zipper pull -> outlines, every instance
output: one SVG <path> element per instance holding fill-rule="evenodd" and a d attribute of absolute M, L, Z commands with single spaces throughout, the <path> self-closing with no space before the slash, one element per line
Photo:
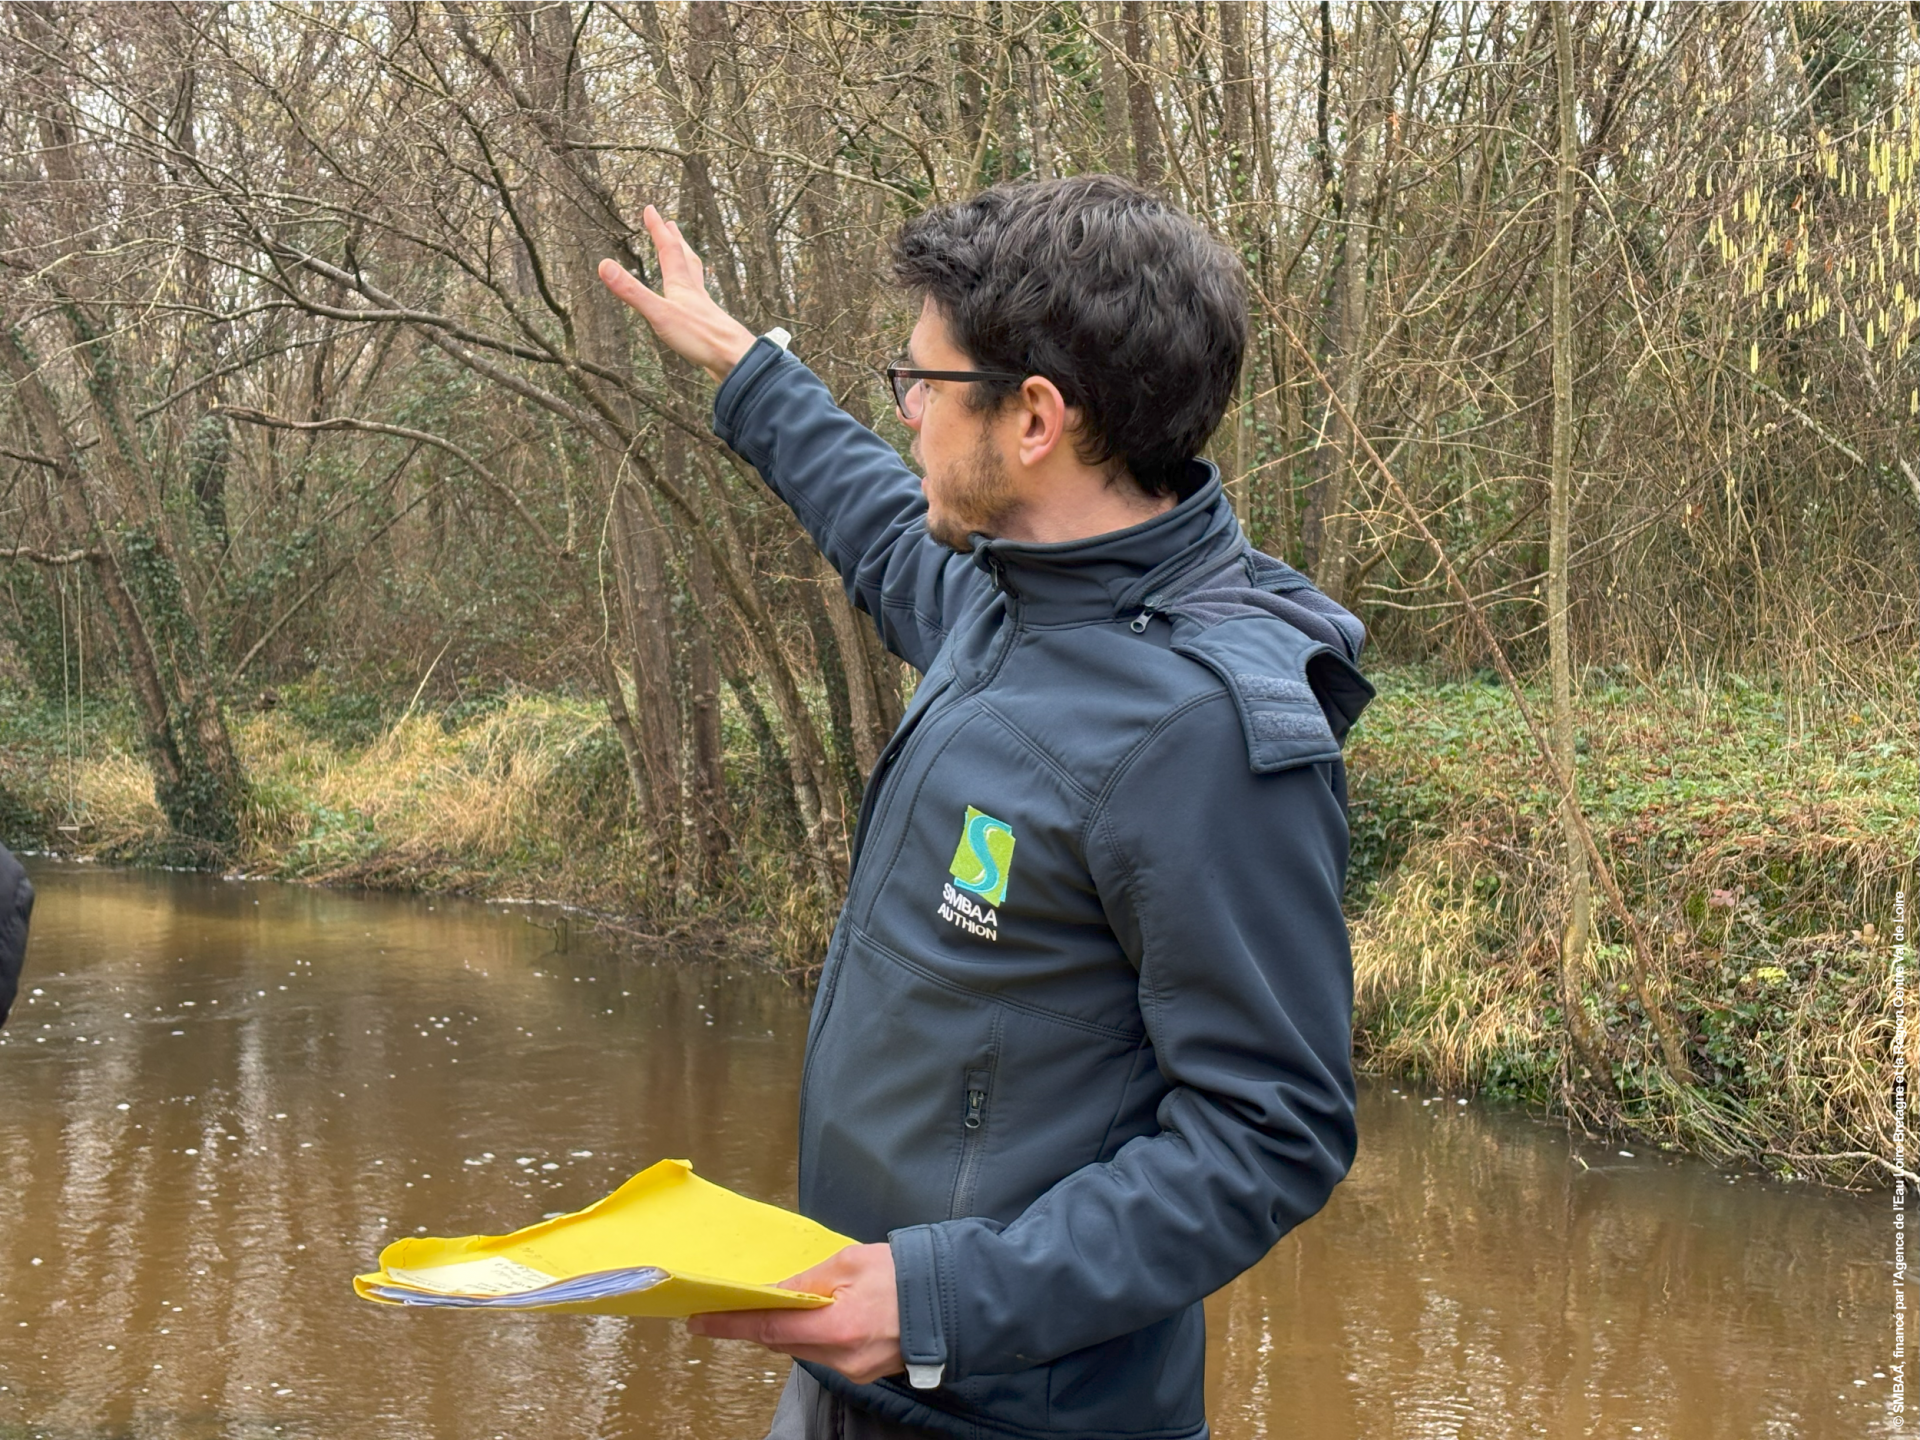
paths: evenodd
<path fill-rule="evenodd" d="M 967 1092 L 967 1103 L 964 1121 L 965 1128 L 970 1131 L 980 1129 L 986 1092 L 984 1088 L 977 1088 L 970 1086 Z"/>
<path fill-rule="evenodd" d="M 990 547 L 985 536 L 974 536 L 976 562 L 989 576 L 992 587 L 997 593 L 1008 593 L 1005 577 L 1005 561 Z"/>
<path fill-rule="evenodd" d="M 1143 634 L 1164 598 L 1159 592 L 1147 596 L 1143 602 L 1141 610 L 1129 626 L 1135 634 Z"/>

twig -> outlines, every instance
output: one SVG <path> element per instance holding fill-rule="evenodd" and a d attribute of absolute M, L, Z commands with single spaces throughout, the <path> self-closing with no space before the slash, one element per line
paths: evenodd
<path fill-rule="evenodd" d="M 95 548 L 89 548 L 57 553 L 44 551 L 28 546 L 0 547 L 0 559 L 23 559 L 47 566 L 68 566 L 99 558 L 102 552 Z"/>
<path fill-rule="evenodd" d="M 1652 1004 L 1646 979 L 1651 973 L 1651 950 L 1640 922 L 1625 900 L 1605 856 L 1601 853 L 1578 801 L 1571 774 L 1564 772 L 1531 710 L 1504 650 L 1438 538 L 1434 535 L 1403 487 L 1358 425 L 1317 361 L 1280 312 L 1269 304 L 1270 318 L 1278 325 L 1328 397 L 1329 407 L 1336 413 L 1442 567 L 1448 583 L 1477 629 L 1506 685 L 1534 741 L 1539 762 L 1552 778 L 1556 792 L 1566 799 L 1580 839 L 1607 900 L 1628 931 L 1634 954 L 1638 995 L 1658 1038 L 1666 1066 L 1676 1084 L 1686 1084 L 1693 1078 L 1682 1047 L 1668 1017 Z"/>
<path fill-rule="evenodd" d="M 1847 636 L 1842 643 L 1850 645 L 1864 640 L 1910 628 L 1920 621 L 1920 617 L 1909 616 Z"/>
<path fill-rule="evenodd" d="M 429 666 L 404 712 L 393 728 L 397 730 L 398 726 L 410 717 L 438 664 L 452 644 L 455 637 L 450 636 Z"/>

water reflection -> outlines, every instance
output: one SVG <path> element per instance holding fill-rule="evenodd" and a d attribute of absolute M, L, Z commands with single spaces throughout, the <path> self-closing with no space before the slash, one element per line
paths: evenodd
<path fill-rule="evenodd" d="M 589 1202 L 656 1157 L 685 1156 L 719 1182 L 780 1203 L 792 1200 L 794 1107 L 806 1002 L 767 977 L 714 967 L 623 961 L 578 942 L 564 955 L 520 914 L 476 907 L 43 865 L 29 985 L 0 1048 L 0 1436 L 111 1437 L 759 1437 L 781 1374 L 756 1351 L 700 1340 L 655 1321 L 380 1310 L 353 1299 L 346 1279 L 399 1234 L 501 1229 Z M 1701 1168 L 1578 1146 L 1524 1120 L 1370 1088 L 1360 1164 L 1326 1214 L 1214 1300 L 1210 1408 L 1218 1437 L 1851 1436 L 1877 1433 L 1884 1380 L 1856 1387 L 1885 1355 L 1888 1283 L 1879 1206 L 1726 1182 Z"/>
<path fill-rule="evenodd" d="M 1884 1416 L 1891 1326 L 1886 1213 L 1877 1203 L 1718 1175 L 1697 1163 L 1577 1142 L 1520 1117 L 1375 1084 L 1364 1097 L 1362 1159 L 1325 1213 L 1210 1304 L 1210 1323 L 1228 1339 L 1213 1355 L 1212 1417 L 1219 1440 L 1291 1435 L 1356 1437 L 1661 1436 L 1697 1440 L 1906 1434 Z"/>

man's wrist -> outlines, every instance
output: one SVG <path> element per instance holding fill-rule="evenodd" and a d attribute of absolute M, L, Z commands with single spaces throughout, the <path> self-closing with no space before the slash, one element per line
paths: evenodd
<path fill-rule="evenodd" d="M 759 338 L 738 322 L 731 322 L 730 329 L 723 335 L 716 337 L 713 348 L 715 357 L 703 367 L 716 383 L 724 383 L 727 377 Z"/>

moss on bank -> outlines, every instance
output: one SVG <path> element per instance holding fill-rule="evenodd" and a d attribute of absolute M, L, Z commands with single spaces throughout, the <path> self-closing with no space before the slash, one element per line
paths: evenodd
<path fill-rule="evenodd" d="M 1580 700 L 1582 799 L 1623 889 L 1657 949 L 1653 994 L 1685 1028 L 1693 1083 L 1677 1087 L 1660 1067 L 1650 1027 L 1626 981 L 1624 931 L 1599 909 L 1583 1004 L 1609 1045 L 1608 1074 L 1586 1073 L 1570 1056 L 1557 981 L 1560 835 L 1521 720 L 1500 688 L 1393 669 L 1373 675 L 1382 693 L 1350 738 L 1358 1056 L 1372 1069 L 1418 1076 L 1440 1088 L 1490 1091 L 1636 1131 L 1664 1144 L 1844 1182 L 1884 1180 L 1865 1152 L 1888 1153 L 1891 1121 L 1891 913 L 1895 891 L 1914 882 L 1913 806 L 1920 776 L 1905 730 L 1912 699 L 1902 694 L 1788 695 L 1735 678 L 1713 685 L 1640 686 L 1592 675 Z M 722 926 L 784 965 L 805 965 L 823 920 L 783 860 L 743 816 L 729 874 L 693 908 L 660 885 L 651 838 L 630 824 L 620 751 L 597 705 L 524 693 L 439 714 L 386 714 L 365 698 L 291 686 L 275 708 L 236 719 L 234 737 L 253 784 L 237 868 L 287 879 L 485 895 L 538 895 L 634 918 L 643 932 Z M 0 691 L 0 838 L 131 863 L 167 858 L 169 841 L 129 719 L 111 708 L 74 719 Z M 729 726 L 729 764 L 750 791 L 753 745 L 743 727 Z"/>

